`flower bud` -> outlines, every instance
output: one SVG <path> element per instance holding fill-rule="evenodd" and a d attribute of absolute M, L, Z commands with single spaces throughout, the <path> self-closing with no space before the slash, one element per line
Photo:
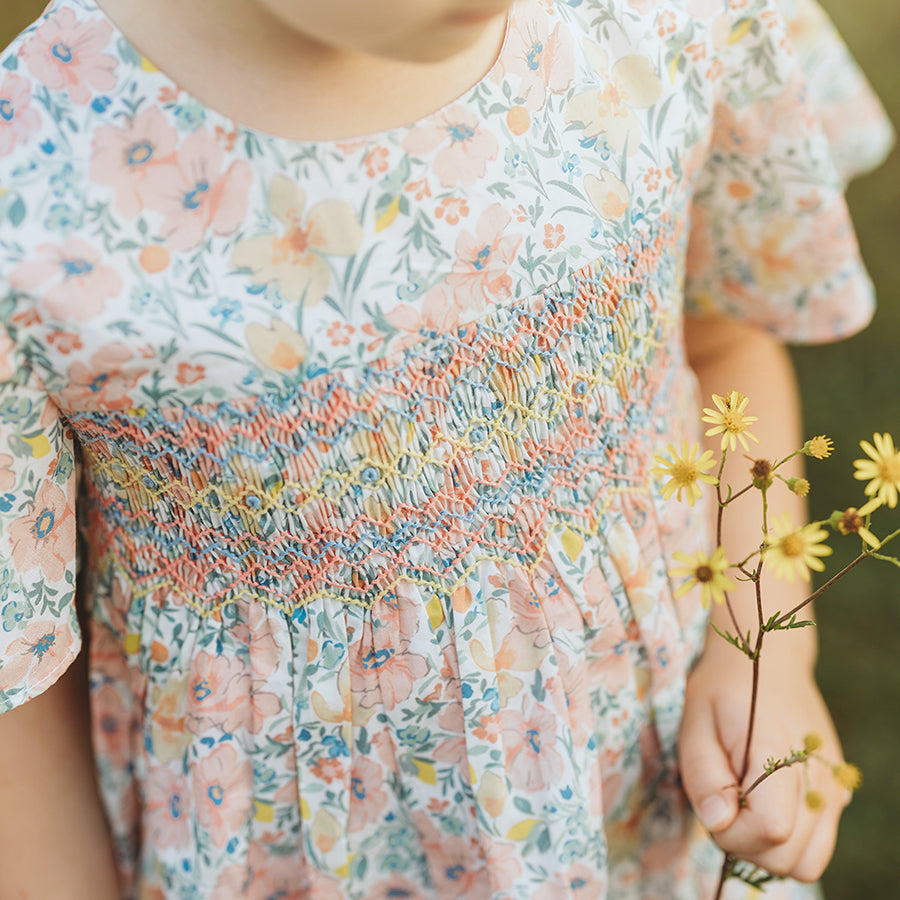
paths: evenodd
<path fill-rule="evenodd" d="M 805 497 L 809 494 L 810 488 L 810 484 L 808 480 L 804 478 L 790 478 L 787 482 L 787 486 L 794 494 L 800 497 Z"/>
<path fill-rule="evenodd" d="M 754 487 L 760 490 L 767 489 L 772 483 L 772 464 L 769 460 L 763 459 L 755 459 L 750 470 Z"/>
<path fill-rule="evenodd" d="M 833 443 L 830 438 L 822 435 L 811 438 L 805 443 L 801 451 L 806 455 L 818 459 L 824 459 L 831 455 L 833 447 Z"/>
<path fill-rule="evenodd" d="M 835 766 L 832 771 L 835 778 L 839 784 L 848 790 L 853 791 L 857 790 L 860 786 L 862 782 L 862 774 L 859 768 L 852 764 L 844 762 Z"/>
<path fill-rule="evenodd" d="M 826 801 L 824 796 L 821 792 L 814 790 L 808 790 L 804 797 L 804 802 L 807 808 L 813 812 L 820 812 L 826 805 Z"/>
<path fill-rule="evenodd" d="M 821 736 L 816 733 L 812 732 L 805 735 L 803 739 L 803 748 L 806 753 L 812 753 L 821 748 L 823 742 Z"/>

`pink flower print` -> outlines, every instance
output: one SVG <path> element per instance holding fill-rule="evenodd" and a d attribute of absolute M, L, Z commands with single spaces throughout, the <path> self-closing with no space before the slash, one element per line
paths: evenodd
<path fill-rule="evenodd" d="M 331 757 L 320 757 L 310 768 L 311 773 L 317 778 L 330 785 L 334 780 L 339 783 L 343 783 L 345 776 L 344 764 L 338 759 Z"/>
<path fill-rule="evenodd" d="M 331 273 L 326 257 L 331 255 L 352 256 L 359 248 L 362 241 L 362 229 L 356 214 L 344 200 L 332 199 L 316 204 L 304 217 L 305 192 L 284 176 L 276 175 L 272 180 L 269 197 L 272 214 L 285 226 L 284 234 L 266 234 L 239 241 L 230 259 L 233 267 L 250 269 L 252 282 L 260 285 L 276 283 L 282 295 L 293 302 L 304 302 L 308 305 L 318 304 L 325 296 L 331 281 Z"/>
<path fill-rule="evenodd" d="M 417 342 L 420 334 L 444 334 L 457 328 L 460 323 L 461 310 L 444 286 L 437 285 L 425 294 L 417 305 L 403 304 L 394 305 L 386 314 L 387 321 L 404 334 L 396 339 L 398 347 L 407 347 Z"/>
<path fill-rule="evenodd" d="M 38 132 L 41 126 L 41 118 L 38 112 L 30 106 L 31 97 L 29 81 L 17 74 L 8 74 L 0 84 L 0 157 L 10 154 L 17 145 L 24 142 L 32 135 Z"/>
<path fill-rule="evenodd" d="M 404 190 L 409 193 L 412 193 L 417 201 L 421 201 L 426 198 L 430 198 L 432 195 L 430 187 L 426 178 L 410 182 L 405 185 Z"/>
<path fill-rule="evenodd" d="M 239 641 L 248 647 L 251 671 L 256 681 L 263 681 L 271 676 L 278 666 L 279 661 L 284 655 L 285 643 L 289 640 L 282 616 L 273 613 L 272 609 L 266 605 L 254 602 L 238 601 L 240 607 L 247 625 L 236 626 L 235 632 Z"/>
<path fill-rule="evenodd" d="M 37 621 L 28 625 L 20 637 L 12 641 L 3 653 L 3 665 L 0 669 L 0 691 L 5 691 L 27 683 L 29 695 L 37 695 L 50 686 L 61 674 L 77 651 L 77 639 L 68 625 L 51 622 Z"/>
<path fill-rule="evenodd" d="M 421 156 L 432 153 L 440 147 L 433 161 L 433 170 L 442 185 L 449 188 L 458 185 L 468 186 L 484 175 L 488 161 L 495 159 L 498 152 L 498 140 L 492 133 L 481 128 L 478 118 L 474 113 L 460 105 L 454 105 L 444 111 L 437 113 L 421 125 L 414 127 L 403 140 L 403 148 L 412 155 Z"/>
<path fill-rule="evenodd" d="M 74 563 L 75 543 L 75 516 L 70 497 L 58 486 L 50 481 L 44 481 L 26 514 L 8 525 L 7 532 L 14 564 L 22 572 L 28 572 L 38 567 L 49 582 L 61 582 L 69 564 Z"/>
<path fill-rule="evenodd" d="M 336 321 L 331 324 L 325 333 L 331 340 L 332 346 L 345 346 L 350 343 L 350 339 L 355 330 L 353 326 L 346 323 Z"/>
<path fill-rule="evenodd" d="M 0 325 L 0 382 L 6 381 L 10 379 L 14 371 L 14 357 L 15 343 L 6 331 Z"/>
<path fill-rule="evenodd" d="M 277 838 L 267 833 L 259 840 L 251 840 L 246 864 L 226 868 L 218 878 L 213 896 L 224 898 L 251 898 L 255 900 L 309 900 L 313 895 L 308 879 L 307 867 L 299 864 L 295 855 L 272 852 L 272 846 Z M 321 900 L 333 900 L 338 896 L 333 889 L 330 893 L 323 887 L 320 894 Z M 277 840 L 283 840 L 283 836 L 279 835 Z"/>
<path fill-rule="evenodd" d="M 469 209 L 468 204 L 465 198 L 448 197 L 441 200 L 441 202 L 435 209 L 435 214 L 436 218 L 445 220 L 450 225 L 456 225 L 463 218 L 467 217 L 469 213 Z"/>
<path fill-rule="evenodd" d="M 356 758 L 351 771 L 348 828 L 350 832 L 358 831 L 364 828 L 367 824 L 374 823 L 378 820 L 387 803 L 387 795 L 383 788 L 383 776 L 381 767 L 372 760 L 362 756 Z"/>
<path fill-rule="evenodd" d="M 73 362 L 68 374 L 68 384 L 59 392 L 68 408 L 76 410 L 114 410 L 129 409 L 135 405 L 128 394 L 147 370 L 132 360 L 133 355 L 129 347 L 122 343 L 116 342 L 104 346 L 95 352 L 87 366 L 80 362 Z"/>
<path fill-rule="evenodd" d="M 564 771 L 563 759 L 557 749 L 556 718 L 552 712 L 535 703 L 528 714 L 524 715 L 513 709 L 500 710 L 503 729 L 503 739 L 510 782 L 517 790 L 536 791 L 558 782 Z"/>
<path fill-rule="evenodd" d="M 0 454 L 0 491 L 5 492 L 10 490 L 15 486 L 16 476 L 12 467 L 14 462 L 13 458 L 5 454 Z"/>
<path fill-rule="evenodd" d="M 463 310 L 470 309 L 481 311 L 488 305 L 509 300 L 512 290 L 512 278 L 509 273 L 514 264 L 516 253 L 521 242 L 521 235 L 503 235 L 511 219 L 509 213 L 499 204 L 493 204 L 482 213 L 477 222 L 474 236 L 465 230 L 460 233 L 456 245 L 456 258 L 451 272 L 446 279 L 447 288 L 452 291 L 455 302 Z"/>
<path fill-rule="evenodd" d="M 513 845 L 492 838 L 486 834 L 481 838 L 485 847 L 486 865 L 491 874 L 492 890 L 497 891 L 504 891 L 512 895 L 515 883 L 522 873 L 522 856 L 520 850 Z"/>
<path fill-rule="evenodd" d="M 188 846 L 191 837 L 190 820 L 191 798 L 187 781 L 184 777 L 163 766 L 157 766 L 153 772 L 153 776 L 146 781 L 145 817 L 144 824 L 150 843 L 154 846 L 163 848 Z"/>
<path fill-rule="evenodd" d="M 68 332 L 60 330 L 54 330 L 48 336 L 49 343 L 57 348 L 62 354 L 68 354 L 76 350 L 82 349 L 83 343 L 80 337 L 77 333 Z"/>
<path fill-rule="evenodd" d="M 370 900 L 426 900 L 426 896 L 421 885 L 413 883 L 403 876 L 398 874 L 391 874 L 375 884 L 367 894 Z"/>
<path fill-rule="evenodd" d="M 668 34 L 674 34 L 677 29 L 677 20 L 674 13 L 669 10 L 665 10 L 658 15 L 657 20 L 657 32 L 660 37 L 664 37 Z"/>
<path fill-rule="evenodd" d="M 125 766 L 131 758 L 132 742 L 135 735 L 132 729 L 133 721 L 122 695 L 121 688 L 111 683 L 105 683 L 91 693 L 91 704 L 94 738 L 98 750 L 106 760 L 118 767 Z"/>
<path fill-rule="evenodd" d="M 369 178 L 374 178 L 379 174 L 386 172 L 389 168 L 388 161 L 388 152 L 386 148 L 378 146 L 372 149 L 365 158 L 364 163 L 366 169 L 366 173 Z"/>
<path fill-rule="evenodd" d="M 563 225 L 559 224 L 555 225 L 545 224 L 544 229 L 545 233 L 543 243 L 544 247 L 548 250 L 554 250 L 561 244 L 565 236 L 565 230 Z"/>
<path fill-rule="evenodd" d="M 158 211 L 165 217 L 162 232 L 173 250 L 190 251 L 202 243 L 210 230 L 219 237 L 231 234 L 243 223 L 252 176 L 250 164 L 243 160 L 236 161 L 222 174 L 223 152 L 213 136 L 201 129 L 192 133 L 177 152 L 174 164 L 152 166 L 146 173 L 139 193 L 145 207 Z"/>
<path fill-rule="evenodd" d="M 525 11 L 512 16 L 507 48 L 493 76 L 497 81 L 511 74 L 519 78 L 518 87 L 513 91 L 525 108 L 533 112 L 541 108 L 545 104 L 548 91 L 558 94 L 565 93 L 574 78 L 574 44 L 571 32 L 559 24 L 550 33 L 548 17 L 541 15 L 530 15 Z"/>
<path fill-rule="evenodd" d="M 231 733 L 242 728 L 255 732 L 262 720 L 278 713 L 282 707 L 279 699 L 273 693 L 254 690 L 251 672 L 244 660 L 229 656 L 215 656 L 201 651 L 193 659 L 187 687 L 186 708 L 186 726 L 191 733 L 200 736 L 212 731 Z"/>
<path fill-rule="evenodd" d="M 172 163 L 177 139 L 174 129 L 169 126 L 162 111 L 155 106 L 145 110 L 123 128 L 104 126 L 97 128 L 93 139 L 90 177 L 95 183 L 112 187 L 116 195 L 116 208 L 124 217 L 136 218 L 144 208 L 142 193 L 146 176 L 155 166 Z"/>
<path fill-rule="evenodd" d="M 186 385 L 192 385 L 204 379 L 207 371 L 203 365 L 196 365 L 184 362 L 180 362 L 177 368 L 176 380 L 179 384 Z"/>
<path fill-rule="evenodd" d="M 551 881 L 545 882 L 538 887 L 533 895 L 532 900 L 556 900 L 560 897 L 572 898 L 570 900 L 599 900 L 607 896 L 607 884 L 604 878 L 598 877 L 597 872 L 581 862 L 574 862 L 564 875 L 558 875 Z"/>
<path fill-rule="evenodd" d="M 488 897 L 491 893 L 491 880 L 486 868 L 480 848 L 473 840 L 449 834 L 437 842 L 425 844 L 429 867 L 432 874 L 439 897 L 444 898 L 477 897 Z"/>
<path fill-rule="evenodd" d="M 117 64 L 115 57 L 102 53 L 114 31 L 108 22 L 94 20 L 78 23 L 73 9 L 63 8 L 48 18 L 23 47 L 22 56 L 31 73 L 51 90 L 67 92 L 73 103 L 83 106 L 90 101 L 93 91 L 111 91 L 116 85 L 115 71 Z"/>
<path fill-rule="evenodd" d="M 222 744 L 192 770 L 194 801 L 199 822 L 209 835 L 214 845 L 221 848 L 234 836 L 245 828 L 252 808 L 253 770 L 251 761 L 245 756 L 240 756 L 231 744 Z"/>
<path fill-rule="evenodd" d="M 19 263 L 9 275 L 9 282 L 14 288 L 39 297 L 41 304 L 51 315 L 63 320 L 86 321 L 102 312 L 107 300 L 118 295 L 122 288 L 122 279 L 114 269 L 100 264 L 101 256 L 92 246 L 77 238 L 71 238 L 60 244 L 42 244 L 37 247 L 38 258 Z"/>
<path fill-rule="evenodd" d="M 365 639 L 352 645 L 350 651 L 351 686 L 355 704 L 365 709 L 381 703 L 387 711 L 392 709 L 411 695 L 415 683 L 427 674 L 429 667 L 425 658 L 410 651 L 406 643 L 395 645 L 389 641 L 385 647 L 375 647 L 371 631 L 367 631 Z"/>

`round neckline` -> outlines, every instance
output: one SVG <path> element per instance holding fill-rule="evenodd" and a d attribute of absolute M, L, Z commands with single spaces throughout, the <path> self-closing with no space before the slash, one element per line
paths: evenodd
<path fill-rule="evenodd" d="M 462 104 L 478 89 L 493 84 L 504 62 L 510 43 L 513 19 L 513 10 L 521 5 L 521 0 L 517 0 L 507 11 L 502 40 L 491 64 L 481 77 L 462 92 L 435 110 L 410 122 L 361 135 L 314 140 L 287 137 L 245 124 L 203 101 L 187 90 L 132 42 L 115 21 L 95 0 L 59 0 L 58 8 L 63 8 L 73 2 L 88 12 L 92 10 L 113 29 L 111 40 L 131 51 L 136 58 L 147 61 L 153 68 L 153 74 L 165 81 L 182 103 L 194 104 L 203 109 L 206 116 L 214 118 L 213 125 L 221 126 L 228 132 L 297 151 L 307 151 L 315 149 L 337 149 L 344 145 L 368 145 L 387 141 L 391 138 L 408 132 L 439 117 L 455 106 Z M 134 61 L 131 65 L 132 74 L 141 65 Z"/>

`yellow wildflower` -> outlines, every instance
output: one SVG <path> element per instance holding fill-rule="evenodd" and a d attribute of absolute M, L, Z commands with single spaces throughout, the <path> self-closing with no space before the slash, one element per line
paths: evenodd
<path fill-rule="evenodd" d="M 882 434 L 874 433 L 874 446 L 866 441 L 861 441 L 860 446 L 871 459 L 855 460 L 854 465 L 857 470 L 853 477 L 859 480 L 868 480 L 869 484 L 865 488 L 865 494 L 870 497 L 877 496 L 880 501 L 893 508 L 897 505 L 900 486 L 900 452 L 895 448 L 892 436 L 888 433 Z"/>
<path fill-rule="evenodd" d="M 863 541 L 874 549 L 879 549 L 881 545 L 879 539 L 866 527 L 865 518 L 871 511 L 880 505 L 880 500 L 876 498 L 860 508 L 850 507 L 840 514 L 835 513 L 832 522 L 836 521 L 836 526 L 842 535 L 857 533 Z"/>
<path fill-rule="evenodd" d="M 698 456 L 699 444 L 695 443 L 689 447 L 686 439 L 682 443 L 682 450 L 680 455 L 673 444 L 668 445 L 669 458 L 657 455 L 653 458 L 658 464 L 651 469 L 651 473 L 661 478 L 670 478 L 662 487 L 662 495 L 666 500 L 677 491 L 676 497 L 679 502 L 682 498 L 682 492 L 686 492 L 687 503 L 692 506 L 701 495 L 700 483 L 717 484 L 717 478 L 704 472 L 715 464 L 711 451 L 707 450 Z"/>
<path fill-rule="evenodd" d="M 701 588 L 701 604 L 707 609 L 711 600 L 723 605 L 726 598 L 726 591 L 735 589 L 735 584 L 725 573 L 729 566 L 723 547 L 717 547 L 709 558 L 702 550 L 693 555 L 680 552 L 673 553 L 675 560 L 684 564 L 680 567 L 670 570 L 669 574 L 675 578 L 685 577 L 688 579 L 674 591 L 674 597 L 679 598 L 699 584 Z"/>
<path fill-rule="evenodd" d="M 857 790 L 861 786 L 862 780 L 862 774 L 859 768 L 853 764 L 844 762 L 834 766 L 832 770 L 834 776 L 838 783 L 848 790 L 853 791 Z"/>
<path fill-rule="evenodd" d="M 828 536 L 828 532 L 815 523 L 806 525 L 799 529 L 794 529 L 788 514 L 773 518 L 772 532 L 766 535 L 765 559 L 767 563 L 772 565 L 774 576 L 792 582 L 796 573 L 804 580 L 810 580 L 809 568 L 821 572 L 826 567 L 819 557 L 830 555 L 833 550 L 821 542 Z"/>
<path fill-rule="evenodd" d="M 757 421 L 759 417 L 747 416 L 743 413 L 749 401 L 747 397 L 738 391 L 731 391 L 726 398 L 716 394 L 712 397 L 717 409 L 704 408 L 702 420 L 714 426 L 705 432 L 706 436 L 722 433 L 721 449 L 724 451 L 727 447 L 733 451 L 736 447 L 736 441 L 740 441 L 741 445 L 745 451 L 749 449 L 746 439 L 749 438 L 758 443 L 758 439 L 746 430 Z"/>
<path fill-rule="evenodd" d="M 803 745 L 805 753 L 812 753 L 821 748 L 823 743 L 822 737 L 818 733 L 812 732 L 805 735 L 803 741 Z"/>
<path fill-rule="evenodd" d="M 829 438 L 823 435 L 818 435 L 807 441 L 803 448 L 803 453 L 816 459 L 823 459 L 827 458 L 831 455 L 833 447 L 833 441 Z"/>
<path fill-rule="evenodd" d="M 814 790 L 808 790 L 803 798 L 806 806 L 810 811 L 817 812 L 821 811 L 826 805 L 826 801 L 824 796 L 821 792 Z"/>

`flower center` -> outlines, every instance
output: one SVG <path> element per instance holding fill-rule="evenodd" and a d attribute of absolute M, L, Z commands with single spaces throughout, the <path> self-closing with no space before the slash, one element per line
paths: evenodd
<path fill-rule="evenodd" d="M 62 42 L 57 42 L 51 47 L 51 54 L 63 63 L 67 64 L 71 62 L 73 58 L 73 53 L 71 47 Z"/>
<path fill-rule="evenodd" d="M 462 123 L 450 124 L 447 129 L 450 135 L 452 145 L 461 142 L 471 139 L 475 134 L 474 130 Z"/>
<path fill-rule="evenodd" d="M 887 482 L 900 483 L 900 453 L 891 456 L 887 456 L 882 459 L 879 468 L 879 473 L 882 479 Z"/>
<path fill-rule="evenodd" d="M 196 183 L 192 189 L 186 192 L 182 200 L 182 205 L 185 209 L 192 210 L 197 210 L 203 205 L 210 188 L 209 182 L 202 181 Z"/>
<path fill-rule="evenodd" d="M 679 484 L 686 485 L 695 481 L 699 473 L 697 466 L 692 462 L 683 459 L 678 461 L 672 466 L 671 473 L 671 477 Z"/>
<path fill-rule="evenodd" d="M 785 556 L 792 557 L 799 557 L 803 555 L 806 547 L 806 543 L 802 536 L 798 533 L 793 533 L 783 538 L 781 542 L 781 549 Z"/>
<path fill-rule="evenodd" d="M 708 583 L 712 581 L 715 573 L 709 565 L 704 564 L 697 567 L 695 572 L 695 576 L 698 582 L 703 583 Z"/>
<path fill-rule="evenodd" d="M 530 71 L 538 71 L 540 64 L 540 58 L 544 48 L 542 43 L 538 42 L 533 45 L 529 50 L 526 56 L 527 66 Z"/>
<path fill-rule="evenodd" d="M 136 143 L 130 147 L 126 156 L 126 163 L 130 166 L 137 166 L 145 164 L 152 158 L 154 151 L 153 145 L 147 141 Z"/>
<path fill-rule="evenodd" d="M 15 110 L 12 104 L 9 100 L 4 98 L 5 99 L 0 99 L 0 118 L 6 121 L 11 121 L 15 115 Z"/>
<path fill-rule="evenodd" d="M 841 518 L 839 524 L 839 529 L 845 534 L 854 533 L 858 533 L 864 524 L 863 518 L 861 517 L 856 509 L 848 509 Z"/>
<path fill-rule="evenodd" d="M 746 427 L 742 413 L 734 410 L 727 410 L 722 416 L 724 428 L 731 433 L 737 434 L 743 431 Z"/>

